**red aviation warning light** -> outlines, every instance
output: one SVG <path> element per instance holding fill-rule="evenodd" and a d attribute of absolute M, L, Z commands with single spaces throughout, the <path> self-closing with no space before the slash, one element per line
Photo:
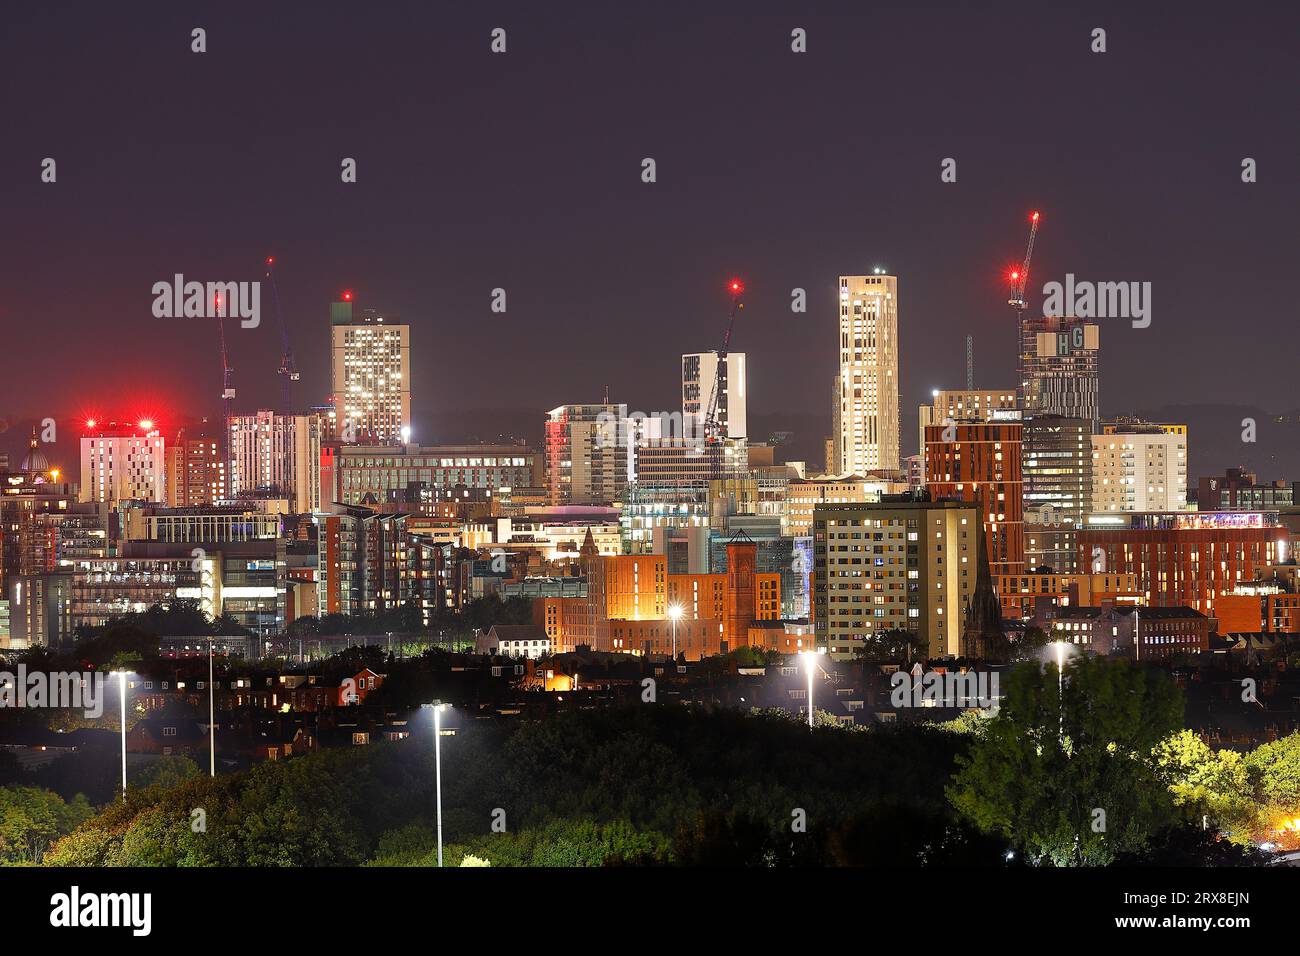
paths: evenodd
<path fill-rule="evenodd" d="M 351 302 L 353 297 L 353 294 L 351 290 L 345 290 L 342 294 L 342 301 Z"/>
<path fill-rule="evenodd" d="M 744 292 L 744 284 L 738 279 L 733 279 L 729 282 L 728 287 L 729 291 L 734 295 L 738 295 Z"/>
<path fill-rule="evenodd" d="M 1040 215 L 1038 211 L 1034 211 L 1031 216 L 1031 221 L 1035 223 L 1039 222 Z"/>
<path fill-rule="evenodd" d="M 154 426 L 153 420 L 146 418 L 140 421 L 139 424 L 140 429 L 146 432 L 153 430 Z"/>
<path fill-rule="evenodd" d="M 87 429 L 93 430 L 96 426 L 97 423 L 95 419 L 92 418 L 87 420 L 85 424 Z"/>
<path fill-rule="evenodd" d="M 265 261 L 267 266 L 274 266 L 274 257 L 267 257 Z"/>

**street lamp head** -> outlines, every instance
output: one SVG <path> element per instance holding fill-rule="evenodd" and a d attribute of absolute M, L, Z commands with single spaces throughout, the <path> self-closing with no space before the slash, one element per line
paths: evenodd
<path fill-rule="evenodd" d="M 684 613 L 684 608 L 679 604 L 673 604 L 668 607 L 667 611 L 670 618 L 675 621 L 680 620 Z"/>

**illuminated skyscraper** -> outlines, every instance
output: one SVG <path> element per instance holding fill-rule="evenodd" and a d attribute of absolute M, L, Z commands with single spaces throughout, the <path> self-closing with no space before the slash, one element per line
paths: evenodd
<path fill-rule="evenodd" d="M 897 278 L 879 271 L 871 276 L 840 276 L 839 301 L 839 371 L 835 411 L 835 443 L 836 471 L 841 474 L 862 474 L 882 470 L 898 470 L 900 459 L 898 369 Z"/>
<path fill-rule="evenodd" d="M 369 309 L 354 315 L 351 293 L 344 293 L 344 299 L 331 304 L 332 390 L 336 414 L 337 439 L 345 443 L 396 445 L 409 441 L 411 416 L 409 325 L 389 320 Z"/>

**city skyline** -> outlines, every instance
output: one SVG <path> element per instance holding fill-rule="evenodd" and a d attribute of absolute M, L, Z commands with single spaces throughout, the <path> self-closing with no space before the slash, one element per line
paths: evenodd
<path fill-rule="evenodd" d="M 77 0 L 3 14 L 0 77 L 5 83 L 0 383 L 0 868 L 17 867 L 16 923 L 182 939 L 223 907 L 201 875 L 249 880 L 240 902 L 266 902 L 287 876 L 310 890 L 348 866 L 389 905 L 352 935 L 410 922 L 411 877 L 455 891 L 454 870 L 611 870 L 581 911 L 626 913 L 619 874 L 729 870 L 737 910 L 833 870 L 901 877 L 980 872 L 940 933 L 963 939 L 970 914 L 1023 929 L 1237 929 L 1286 920 L 1284 868 L 1300 866 L 1300 411 L 1290 341 L 1300 133 L 1292 115 L 1297 17 L 1184 5 L 1173 11 L 834 0 L 810 12 L 764 0 L 722 9 L 506 3 L 450 10 L 418 0 L 204 7 L 145 0 L 125 11 Z M 338 941 L 340 916 L 307 903 L 278 918 L 279 936 Z M 844 927 L 893 930 L 915 948 L 917 921 L 905 914 Z M 1063 868 L 1107 874 L 1057 883 Z"/>

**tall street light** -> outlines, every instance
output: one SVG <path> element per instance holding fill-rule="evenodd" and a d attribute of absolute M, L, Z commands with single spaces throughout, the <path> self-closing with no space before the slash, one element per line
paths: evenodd
<path fill-rule="evenodd" d="M 814 727 L 814 702 L 813 698 L 815 670 L 819 651 L 809 650 L 801 652 L 807 674 L 808 722 L 810 729 Z"/>
<path fill-rule="evenodd" d="M 127 779 L 127 749 L 126 726 L 126 676 L 130 672 L 120 670 L 112 672 L 119 678 L 120 698 L 121 730 L 121 786 L 122 800 L 126 801 Z"/>
<path fill-rule="evenodd" d="M 668 614 L 672 623 L 672 657 L 675 663 L 677 655 L 676 630 L 677 623 L 684 613 L 684 608 L 679 604 L 674 603 L 668 607 Z"/>
<path fill-rule="evenodd" d="M 1058 641 L 1053 644 L 1058 672 L 1058 704 L 1059 739 L 1062 745 L 1064 736 L 1063 723 L 1063 669 L 1065 657 L 1069 645 L 1063 641 Z"/>
<path fill-rule="evenodd" d="M 442 702 L 426 705 L 432 709 L 435 740 L 435 774 L 436 808 L 437 854 L 437 865 L 441 868 L 443 863 L 441 780 L 440 748 L 441 726 L 440 718 L 442 711 L 448 706 Z"/>
<path fill-rule="evenodd" d="M 213 655 L 213 642 L 215 637 L 209 636 L 209 677 L 208 681 L 209 699 L 209 727 L 210 749 L 210 776 L 215 778 L 215 731 L 214 708 Z"/>

